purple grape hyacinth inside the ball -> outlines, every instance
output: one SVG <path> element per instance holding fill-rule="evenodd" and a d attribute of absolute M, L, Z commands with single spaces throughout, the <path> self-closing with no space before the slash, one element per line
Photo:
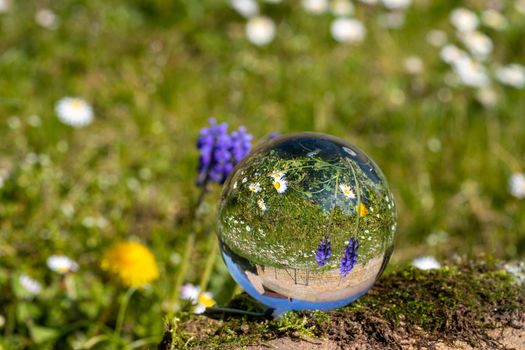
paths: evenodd
<path fill-rule="evenodd" d="M 340 261 L 340 273 L 341 277 L 346 277 L 351 270 L 353 269 L 357 262 L 357 258 L 358 242 L 356 238 L 351 238 L 347 244 L 344 249 L 344 254 Z"/>
<path fill-rule="evenodd" d="M 318 266 L 323 266 L 327 263 L 329 258 L 332 256 L 331 245 L 329 239 L 325 238 L 323 238 L 319 244 L 315 256 L 317 263 Z"/>
<path fill-rule="evenodd" d="M 251 144 L 253 136 L 247 132 L 246 127 L 240 127 L 237 131 L 233 131 L 230 135 L 228 132 L 228 125 L 225 123 L 218 124 L 214 118 L 211 118 L 209 127 L 201 129 L 197 142 L 197 146 L 199 153 L 199 161 L 197 183 L 198 186 L 204 186 L 210 181 L 223 184 L 235 165 L 246 156 L 251 148 Z"/>

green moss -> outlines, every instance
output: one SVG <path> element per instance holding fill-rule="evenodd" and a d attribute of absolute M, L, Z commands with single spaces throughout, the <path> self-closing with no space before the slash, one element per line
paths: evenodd
<path fill-rule="evenodd" d="M 191 317 L 179 327 L 188 330 L 197 322 L 208 322 L 206 331 L 189 335 L 183 332 L 185 338 L 176 342 L 185 345 L 181 348 L 236 348 L 251 344 L 260 344 L 279 337 L 322 337 L 345 343 L 354 341 L 357 333 L 367 337 L 366 342 L 380 346 L 393 346 L 396 340 L 415 333 L 420 338 L 423 330 L 427 341 L 441 340 L 447 342 L 462 340 L 474 344 L 489 343 L 496 349 L 498 343 L 487 335 L 486 330 L 523 316 L 525 309 L 525 288 L 513 283 L 513 277 L 494 264 L 486 263 L 474 263 L 469 265 L 447 266 L 439 270 L 423 271 L 410 267 L 390 273 L 382 278 L 370 292 L 352 304 L 339 310 L 289 313 L 277 320 L 225 317 L 221 322 L 202 317 Z M 244 293 L 232 300 L 231 306 L 253 311 L 262 311 L 262 306 L 254 302 Z M 388 336 L 403 329 L 404 337 Z"/>

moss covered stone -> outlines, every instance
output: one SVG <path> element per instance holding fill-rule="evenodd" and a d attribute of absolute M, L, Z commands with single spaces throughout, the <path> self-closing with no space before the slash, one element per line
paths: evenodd
<path fill-rule="evenodd" d="M 265 310 L 261 306 L 242 293 L 231 302 L 230 307 L 251 311 L 252 315 L 242 316 L 226 313 L 209 314 L 214 317 L 183 315 L 174 323 L 169 323 L 169 328 L 159 350 L 185 348 L 208 349 L 234 349 L 246 346 L 267 344 L 285 338 L 298 340 L 315 338 L 328 342 L 334 349 L 352 345 L 375 349 L 401 348 L 405 345 L 429 347 L 436 343 L 453 344 L 458 341 L 476 348 L 498 349 L 505 347 L 491 329 L 513 327 L 520 330 L 522 338 L 525 310 L 525 288 L 497 264 L 483 262 L 446 266 L 439 270 L 423 271 L 411 267 L 398 270 L 385 275 L 368 294 L 347 307 L 332 311 L 289 313 L 277 320 L 254 315 Z"/>

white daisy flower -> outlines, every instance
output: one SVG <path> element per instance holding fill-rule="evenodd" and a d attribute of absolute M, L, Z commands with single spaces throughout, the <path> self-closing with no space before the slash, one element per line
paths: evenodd
<path fill-rule="evenodd" d="M 280 178 L 275 180 L 273 184 L 274 188 L 276 189 L 278 193 L 284 193 L 287 189 L 287 182 L 285 178 L 283 177 Z"/>
<path fill-rule="evenodd" d="M 244 177 L 242 180 L 242 182 L 243 184 L 247 182 L 248 181 L 247 177 Z"/>
<path fill-rule="evenodd" d="M 267 207 L 263 199 L 259 199 L 257 202 L 257 203 L 259 207 L 262 211 L 266 211 L 267 209 Z"/>
<path fill-rule="evenodd" d="M 447 35 L 444 31 L 435 29 L 430 31 L 426 34 L 426 39 L 429 44 L 435 47 L 441 47 L 447 43 Z"/>
<path fill-rule="evenodd" d="M 514 2 L 514 6 L 516 10 L 517 11 L 521 13 L 521 14 L 525 14 L 525 0 L 517 0 Z"/>
<path fill-rule="evenodd" d="M 27 292 L 31 295 L 37 295 L 41 293 L 42 289 L 42 287 L 40 283 L 26 274 L 21 274 L 19 277 L 19 282 L 20 284 L 25 290 Z"/>
<path fill-rule="evenodd" d="M 47 265 L 51 270 L 60 274 L 65 274 L 76 271 L 80 268 L 77 263 L 68 257 L 63 255 L 51 255 L 47 260 Z"/>
<path fill-rule="evenodd" d="M 441 268 L 441 265 L 434 257 L 430 256 L 421 256 L 423 257 L 414 258 L 416 259 L 412 260 L 412 265 L 421 270 L 426 270 L 437 269 Z"/>
<path fill-rule="evenodd" d="M 209 292 L 207 292 L 200 294 L 200 288 L 189 283 L 187 283 L 181 287 L 180 295 L 182 300 L 188 300 L 196 304 L 194 311 L 197 314 L 203 313 L 205 311 L 206 307 L 210 307 L 214 305 L 215 301 L 213 299 L 213 295 Z"/>
<path fill-rule="evenodd" d="M 358 19 L 342 18 L 338 18 L 333 21 L 331 25 L 331 33 L 333 38 L 337 41 L 342 43 L 353 44 L 361 42 L 364 40 L 366 34 L 366 30 L 362 23 Z"/>
<path fill-rule="evenodd" d="M 449 64 L 452 64 L 468 56 L 466 52 L 460 49 L 456 46 L 452 44 L 448 44 L 441 49 L 440 54 L 441 59 L 445 62 Z"/>
<path fill-rule="evenodd" d="M 501 67 L 496 70 L 496 78 L 503 84 L 517 88 L 523 88 L 525 85 L 525 69 L 522 65 L 516 64 L 510 64 L 505 66 Z"/>
<path fill-rule="evenodd" d="M 508 20 L 499 12 L 493 9 L 486 9 L 488 10 L 483 11 L 481 15 L 481 19 L 484 25 L 491 28 L 496 30 L 499 31 L 506 29 L 508 26 Z"/>
<path fill-rule="evenodd" d="M 509 189 L 511 194 L 515 197 L 519 199 L 525 199 L 525 174 L 521 173 L 514 173 L 511 177 L 509 183 Z"/>
<path fill-rule="evenodd" d="M 490 80 L 487 74 L 484 66 L 468 57 L 461 59 L 454 63 L 453 67 L 454 71 L 458 76 L 460 80 L 464 85 L 472 87 L 482 88 L 488 86 L 490 82 Z"/>
<path fill-rule="evenodd" d="M 56 112 L 59 119 L 65 124 L 78 128 L 86 126 L 90 124 L 93 120 L 93 111 L 91 106 L 84 100 L 79 98 L 73 97 L 66 97 L 57 102 L 56 108 Z"/>
<path fill-rule="evenodd" d="M 180 292 L 180 295 L 181 299 L 185 300 L 189 300 L 196 301 L 199 295 L 199 287 L 193 285 L 189 283 L 182 285 Z"/>
<path fill-rule="evenodd" d="M 328 7 L 328 1 L 326 0 L 302 0 L 301 3 L 303 8 L 308 12 L 314 14 L 321 14 L 327 11 Z"/>
<path fill-rule="evenodd" d="M 260 183 L 256 182 L 258 183 L 252 183 L 248 186 L 249 190 L 255 193 L 257 193 L 261 191 L 261 187 Z"/>
<path fill-rule="evenodd" d="M 456 8 L 451 12 L 450 16 L 450 20 L 454 27 L 460 32 L 465 32 L 472 31 L 476 30 L 479 24 L 478 18 L 475 13 L 467 9 L 463 8 Z"/>
<path fill-rule="evenodd" d="M 249 41 L 258 46 L 263 46 L 269 44 L 273 39 L 275 35 L 276 29 L 273 20 L 267 17 L 261 16 L 257 16 L 259 17 L 254 17 L 249 20 L 246 25 L 246 34 Z"/>
<path fill-rule="evenodd" d="M 41 26 L 48 29 L 55 27 L 56 21 L 56 16 L 54 12 L 49 9 L 41 9 L 36 12 L 35 17 L 35 21 Z"/>
<path fill-rule="evenodd" d="M 352 3 L 348 0 L 332 0 L 331 5 L 331 9 L 332 13 L 336 16 L 348 16 L 354 13 L 354 7 Z"/>
<path fill-rule="evenodd" d="M 410 74 L 415 75 L 422 73 L 423 69 L 423 63 L 422 59 L 418 56 L 408 56 L 404 61 L 404 67 L 406 72 Z"/>
<path fill-rule="evenodd" d="M 280 172 L 275 172 L 270 175 L 271 178 L 275 181 L 276 181 L 284 177 L 286 173 L 278 171 Z"/>
<path fill-rule="evenodd" d="M 356 198 L 355 192 L 354 191 L 349 185 L 345 184 L 340 184 L 339 187 L 341 191 L 347 198 L 354 199 Z"/>
<path fill-rule="evenodd" d="M 230 3 L 233 9 L 234 9 L 241 15 L 247 18 L 253 17 L 254 16 L 258 14 L 259 10 L 258 3 L 254 0 L 230 0 Z"/>
<path fill-rule="evenodd" d="M 492 40 L 484 34 L 478 31 L 473 31 L 469 32 L 461 33 L 460 38 L 470 53 L 475 57 L 481 60 L 483 60 L 492 52 L 493 46 Z"/>
<path fill-rule="evenodd" d="M 0 0 L 0 14 L 2 13 L 6 13 L 9 9 L 11 4 L 11 0 Z"/>
<path fill-rule="evenodd" d="M 393 10 L 398 9 L 402 9 L 407 7 L 411 4 L 411 0 L 383 0 L 383 3 L 386 8 Z"/>
<path fill-rule="evenodd" d="M 476 94 L 476 98 L 483 106 L 488 107 L 493 107 L 497 104 L 498 100 L 498 95 L 496 91 L 492 88 L 488 87 L 484 87 L 486 88 L 479 89 Z"/>

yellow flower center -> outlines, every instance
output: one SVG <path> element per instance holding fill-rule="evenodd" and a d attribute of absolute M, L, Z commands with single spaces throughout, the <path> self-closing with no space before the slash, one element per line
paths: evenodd
<path fill-rule="evenodd" d="M 206 307 L 210 307 L 214 305 L 215 303 L 215 301 L 210 297 L 203 294 L 201 295 L 200 295 L 198 300 L 200 304 L 204 305 Z"/>
<path fill-rule="evenodd" d="M 75 109 L 80 109 L 82 105 L 82 102 L 80 100 L 76 99 L 72 101 L 72 107 Z"/>
<path fill-rule="evenodd" d="M 274 184 L 274 188 L 277 190 L 281 187 L 281 183 L 279 182 L 275 182 Z"/>

